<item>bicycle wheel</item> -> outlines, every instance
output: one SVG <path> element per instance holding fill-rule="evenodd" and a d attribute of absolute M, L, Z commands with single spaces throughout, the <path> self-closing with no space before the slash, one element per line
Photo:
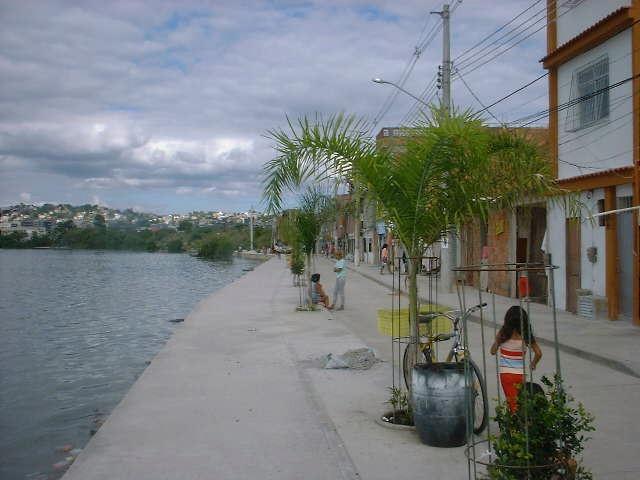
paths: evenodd
<path fill-rule="evenodd" d="M 422 360 L 424 363 L 431 362 L 431 356 L 428 349 L 418 351 L 418 362 L 416 362 L 416 343 L 408 343 L 405 349 L 403 357 L 403 373 L 405 384 L 409 391 L 411 388 L 411 384 L 413 367 Z"/>
<path fill-rule="evenodd" d="M 469 357 L 469 365 L 471 368 L 471 385 L 474 422 L 474 434 L 478 435 L 483 432 L 487 425 L 488 419 L 488 403 L 486 387 L 481 371 L 475 362 Z"/>

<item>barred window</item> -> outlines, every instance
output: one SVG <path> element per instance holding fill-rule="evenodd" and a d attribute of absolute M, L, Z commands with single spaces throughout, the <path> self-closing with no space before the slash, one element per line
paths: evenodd
<path fill-rule="evenodd" d="M 571 100 L 577 102 L 568 109 L 566 130 L 573 131 L 590 126 L 609 115 L 609 91 L 605 90 L 595 94 L 597 92 L 609 86 L 609 61 L 608 57 L 604 57 L 574 73 L 571 88 Z"/>

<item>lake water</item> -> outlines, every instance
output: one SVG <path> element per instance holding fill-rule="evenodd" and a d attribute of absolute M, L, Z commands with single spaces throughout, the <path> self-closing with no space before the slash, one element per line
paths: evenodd
<path fill-rule="evenodd" d="M 256 263 L 236 258 L 233 262 L 209 262 L 181 254 L 54 250 L 0 250 L 0 478 L 4 480 L 57 479 L 64 473 L 63 464 L 70 454 L 64 449 L 84 447 L 92 433 L 118 403 L 179 324 L 171 323 L 172 319 L 185 318 L 198 301 L 242 275 L 243 268 Z"/>

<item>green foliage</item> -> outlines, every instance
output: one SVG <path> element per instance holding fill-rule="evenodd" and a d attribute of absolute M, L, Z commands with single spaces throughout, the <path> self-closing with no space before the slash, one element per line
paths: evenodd
<path fill-rule="evenodd" d="M 211 236 L 221 236 L 232 246 L 231 250 L 241 247 L 245 249 L 249 249 L 249 228 L 245 225 L 238 225 L 221 233 L 222 227 L 205 229 L 201 228 L 181 232 L 170 229 L 164 229 L 153 231 L 147 229 L 138 231 L 127 229 L 103 227 L 76 228 L 71 220 L 58 224 L 48 235 L 35 235 L 29 240 L 26 233 L 22 231 L 0 236 L 0 248 L 63 247 L 77 249 L 95 249 L 141 251 L 166 251 L 172 253 L 178 253 L 191 249 L 198 250 L 201 244 L 206 243 Z M 254 245 L 259 249 L 268 247 L 271 243 L 271 232 L 270 228 L 254 227 Z"/>
<path fill-rule="evenodd" d="M 26 232 L 22 231 L 16 231 L 6 235 L 0 235 L 0 248 L 28 248 L 24 246 L 27 242 L 27 236 Z"/>
<path fill-rule="evenodd" d="M 414 425 L 413 414 L 412 408 L 406 391 L 398 387 L 388 387 L 390 394 L 390 398 L 385 403 L 392 406 L 394 413 L 393 423 L 404 425 Z"/>
<path fill-rule="evenodd" d="M 193 230 L 193 224 L 191 221 L 187 220 L 182 220 L 181 222 L 180 220 L 178 227 L 178 231 L 182 231 L 189 232 Z"/>
<path fill-rule="evenodd" d="M 179 238 L 175 238 L 167 242 L 167 249 L 168 253 L 180 253 L 184 251 L 183 245 L 183 241 Z"/>
<path fill-rule="evenodd" d="M 304 254 L 309 255 L 313 253 L 317 238 L 318 238 L 322 224 L 332 217 L 335 212 L 334 202 L 333 198 L 325 194 L 317 188 L 310 187 L 300 196 L 298 209 L 295 216 L 295 226 L 298 242 Z"/>
<path fill-rule="evenodd" d="M 512 414 L 505 402 L 497 406 L 495 420 L 499 428 L 499 435 L 491 437 L 496 457 L 493 466 L 489 470 L 489 478 L 493 480 L 517 480 L 522 479 L 541 480 L 551 478 L 552 474 L 557 474 L 559 479 L 573 479 L 586 480 L 592 478 L 590 473 L 577 463 L 577 456 L 581 454 L 586 440 L 584 433 L 594 430 L 593 424 L 594 418 L 580 403 L 576 406 L 572 406 L 573 399 L 563 389 L 560 377 L 556 376 L 554 383 L 545 377 L 541 378 L 547 390 L 546 394 L 534 394 L 522 391 L 518 399 L 518 410 Z M 526 465 L 533 466 L 550 466 L 546 468 L 530 468 L 527 473 Z M 522 468 L 500 468 L 500 465 L 517 466 Z"/>
<path fill-rule="evenodd" d="M 293 275 L 302 275 L 304 271 L 304 259 L 299 250 L 296 249 L 292 251 L 290 262 L 290 270 Z"/>
<path fill-rule="evenodd" d="M 228 238 L 217 235 L 212 235 L 214 236 L 207 237 L 200 246 L 198 250 L 198 256 L 209 259 L 227 259 L 231 257 L 234 250 L 233 244 L 231 242 Z"/>
<path fill-rule="evenodd" d="M 270 211 L 280 209 L 285 190 L 294 190 L 305 184 L 331 179 L 355 185 L 360 192 L 377 201 L 383 215 L 407 249 L 409 258 L 421 256 L 426 246 L 437 241 L 452 228 L 475 218 L 485 218 L 491 209 L 513 208 L 517 203 L 527 198 L 564 193 L 555 185 L 549 162 L 536 145 L 511 131 L 487 128 L 469 112 L 448 114 L 435 108 L 430 118 L 426 117 L 407 131 L 405 148 L 400 152 L 376 147 L 365 122 L 349 116 L 340 115 L 312 120 L 303 117 L 295 125 L 289 121 L 288 128 L 269 131 L 268 135 L 275 143 L 276 157 L 265 164 L 263 195 Z M 411 336 L 417 338 L 417 265 L 410 263 L 409 278 L 409 297 Z"/>

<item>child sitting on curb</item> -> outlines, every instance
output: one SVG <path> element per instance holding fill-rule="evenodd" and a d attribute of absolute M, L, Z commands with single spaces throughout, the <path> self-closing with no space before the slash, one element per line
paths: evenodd
<path fill-rule="evenodd" d="M 321 303 L 328 309 L 334 308 L 330 304 L 328 295 L 325 293 L 323 288 L 319 281 L 320 279 L 320 274 L 314 273 L 311 277 L 311 299 L 313 304 Z"/>

